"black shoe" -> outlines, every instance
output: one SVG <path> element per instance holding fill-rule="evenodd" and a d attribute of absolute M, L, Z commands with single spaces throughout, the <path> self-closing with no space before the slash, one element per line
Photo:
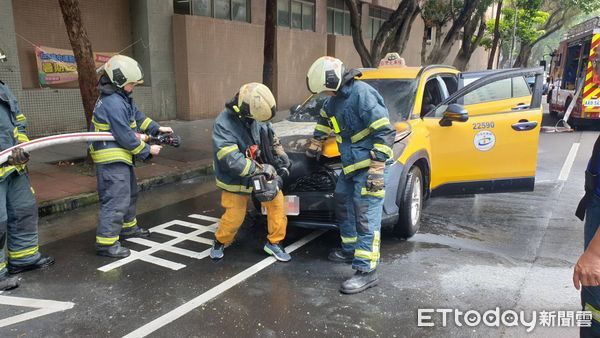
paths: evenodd
<path fill-rule="evenodd" d="M 130 231 L 132 232 L 121 233 L 119 237 L 123 239 L 137 237 L 147 237 L 150 235 L 150 231 L 146 229 L 138 227 L 134 229 L 136 230 Z"/>
<path fill-rule="evenodd" d="M 356 271 L 355 275 L 341 284 L 340 292 L 346 294 L 352 294 L 359 293 L 369 288 L 376 286 L 379 282 L 377 274 L 375 270 L 368 272 Z"/>
<path fill-rule="evenodd" d="M 55 263 L 55 259 L 51 256 L 43 256 L 36 262 L 31 264 L 25 265 L 16 265 L 8 264 L 8 270 L 9 274 L 16 274 L 27 271 L 32 270 L 38 269 L 45 268 Z"/>
<path fill-rule="evenodd" d="M 14 277 L 5 276 L 1 278 L 0 279 L 0 291 L 5 291 L 14 289 L 18 287 L 19 286 L 19 282 L 18 278 Z"/>
<path fill-rule="evenodd" d="M 223 244 L 216 240 L 214 240 L 213 245 L 209 254 L 211 259 L 216 260 L 222 259 L 224 256 L 224 250 L 225 246 Z"/>
<path fill-rule="evenodd" d="M 128 257 L 131 253 L 129 249 L 121 246 L 120 242 L 116 241 L 112 246 L 106 246 L 96 245 L 96 254 L 102 256 L 114 258 L 123 258 Z"/>
<path fill-rule="evenodd" d="M 354 253 L 352 252 L 348 252 L 344 251 L 340 248 L 332 250 L 329 254 L 327 258 L 331 261 L 341 263 L 352 263 L 354 258 Z"/>

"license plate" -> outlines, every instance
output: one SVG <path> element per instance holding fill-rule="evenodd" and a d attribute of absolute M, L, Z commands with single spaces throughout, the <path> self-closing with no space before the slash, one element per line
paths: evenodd
<path fill-rule="evenodd" d="M 584 103 L 585 106 L 591 106 L 595 107 L 600 106 L 600 99 L 593 99 L 589 100 L 586 100 Z"/>
<path fill-rule="evenodd" d="M 300 213 L 300 200 L 299 196 L 293 195 L 286 195 L 288 196 L 284 196 L 284 208 L 286 215 L 295 216 L 299 215 Z M 265 207 L 261 205 L 261 211 L 263 215 L 267 215 L 267 211 Z"/>

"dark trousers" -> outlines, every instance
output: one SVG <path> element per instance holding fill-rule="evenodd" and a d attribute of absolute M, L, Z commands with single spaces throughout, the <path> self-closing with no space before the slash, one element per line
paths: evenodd
<path fill-rule="evenodd" d="M 582 306 L 584 310 L 593 312 L 592 327 L 586 328 L 582 327 L 580 333 L 582 337 L 600 337 L 600 286 L 595 287 L 582 287 L 581 298 Z M 588 202 L 585 216 L 584 239 L 584 248 L 586 249 L 596 233 L 600 224 L 600 198 L 594 194 L 593 195 Z"/>

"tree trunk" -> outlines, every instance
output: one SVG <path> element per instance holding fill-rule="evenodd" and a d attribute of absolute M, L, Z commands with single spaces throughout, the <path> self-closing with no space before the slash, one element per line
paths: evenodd
<path fill-rule="evenodd" d="M 413 1 L 408 3 L 408 6 L 405 12 L 405 16 L 400 25 L 398 25 L 394 34 L 388 38 L 388 43 L 385 44 L 383 49 L 382 54 L 385 54 L 391 52 L 396 52 L 402 55 L 408 41 L 411 30 L 412 25 L 415 19 L 417 18 L 421 11 L 417 3 Z"/>
<path fill-rule="evenodd" d="M 95 66 L 91 43 L 90 42 L 82 20 L 81 13 L 78 0 L 59 0 L 59 4 L 77 65 L 78 79 L 88 130 L 90 127 L 93 111 L 98 94 L 96 87 L 98 82 Z"/>
<path fill-rule="evenodd" d="M 443 63 L 446 58 L 450 53 L 450 51 L 460 33 L 461 30 L 469 21 L 474 12 L 480 4 L 480 0 L 473 0 L 469 1 L 465 1 L 462 9 L 458 18 L 454 20 L 439 49 L 432 50 L 428 58 L 427 64 L 434 64 Z"/>
<path fill-rule="evenodd" d="M 492 70 L 500 38 L 500 23 L 503 0 L 499 0 L 498 3 L 494 29 L 492 45 L 489 58 L 488 60 L 488 64 L 487 68 Z"/>
<path fill-rule="evenodd" d="M 465 71 L 472 55 L 479 45 L 483 37 L 486 28 L 485 17 L 485 10 L 480 10 L 465 26 L 461 47 L 454 62 L 454 66 L 459 69 Z M 475 29 L 477 29 L 477 33 L 475 36 Z"/>
<path fill-rule="evenodd" d="M 265 32 L 264 30 L 264 48 L 263 52 L 264 56 L 263 71 L 263 84 L 270 88 L 274 96 L 277 97 L 277 47 L 276 43 L 277 39 L 277 28 L 276 24 L 277 16 L 277 0 L 266 0 Z"/>
<path fill-rule="evenodd" d="M 361 16 L 359 6 L 360 3 L 356 0 L 344 0 L 347 6 L 350 14 L 352 33 L 353 42 L 356 50 L 360 57 L 363 67 L 374 67 L 371 63 L 371 54 L 364 41 L 363 36 L 361 22 Z"/>
<path fill-rule="evenodd" d="M 519 52 L 517 56 L 513 65 L 513 68 L 526 67 L 527 67 L 529 63 L 529 59 L 531 55 L 533 47 L 533 44 L 521 44 Z"/>

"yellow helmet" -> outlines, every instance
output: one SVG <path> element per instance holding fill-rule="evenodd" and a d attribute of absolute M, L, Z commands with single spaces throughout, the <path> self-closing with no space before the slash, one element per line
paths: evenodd
<path fill-rule="evenodd" d="M 253 82 L 253 83 L 244 84 L 239 91 L 237 106 L 234 106 L 234 110 L 242 115 L 242 116 L 250 118 L 263 122 L 270 120 L 275 116 L 276 108 L 276 101 L 272 93 L 269 88 L 262 84 Z"/>
<path fill-rule="evenodd" d="M 127 56 L 121 55 L 114 55 L 103 66 L 104 70 L 110 79 L 117 87 L 121 88 L 130 83 L 134 83 L 139 84 L 143 83 L 143 74 L 140 66 L 135 60 Z"/>
<path fill-rule="evenodd" d="M 307 85 L 308 89 L 311 93 L 316 94 L 326 91 L 337 91 L 340 87 L 345 70 L 343 62 L 335 57 L 323 56 L 316 60 L 309 69 L 307 75 Z"/>

